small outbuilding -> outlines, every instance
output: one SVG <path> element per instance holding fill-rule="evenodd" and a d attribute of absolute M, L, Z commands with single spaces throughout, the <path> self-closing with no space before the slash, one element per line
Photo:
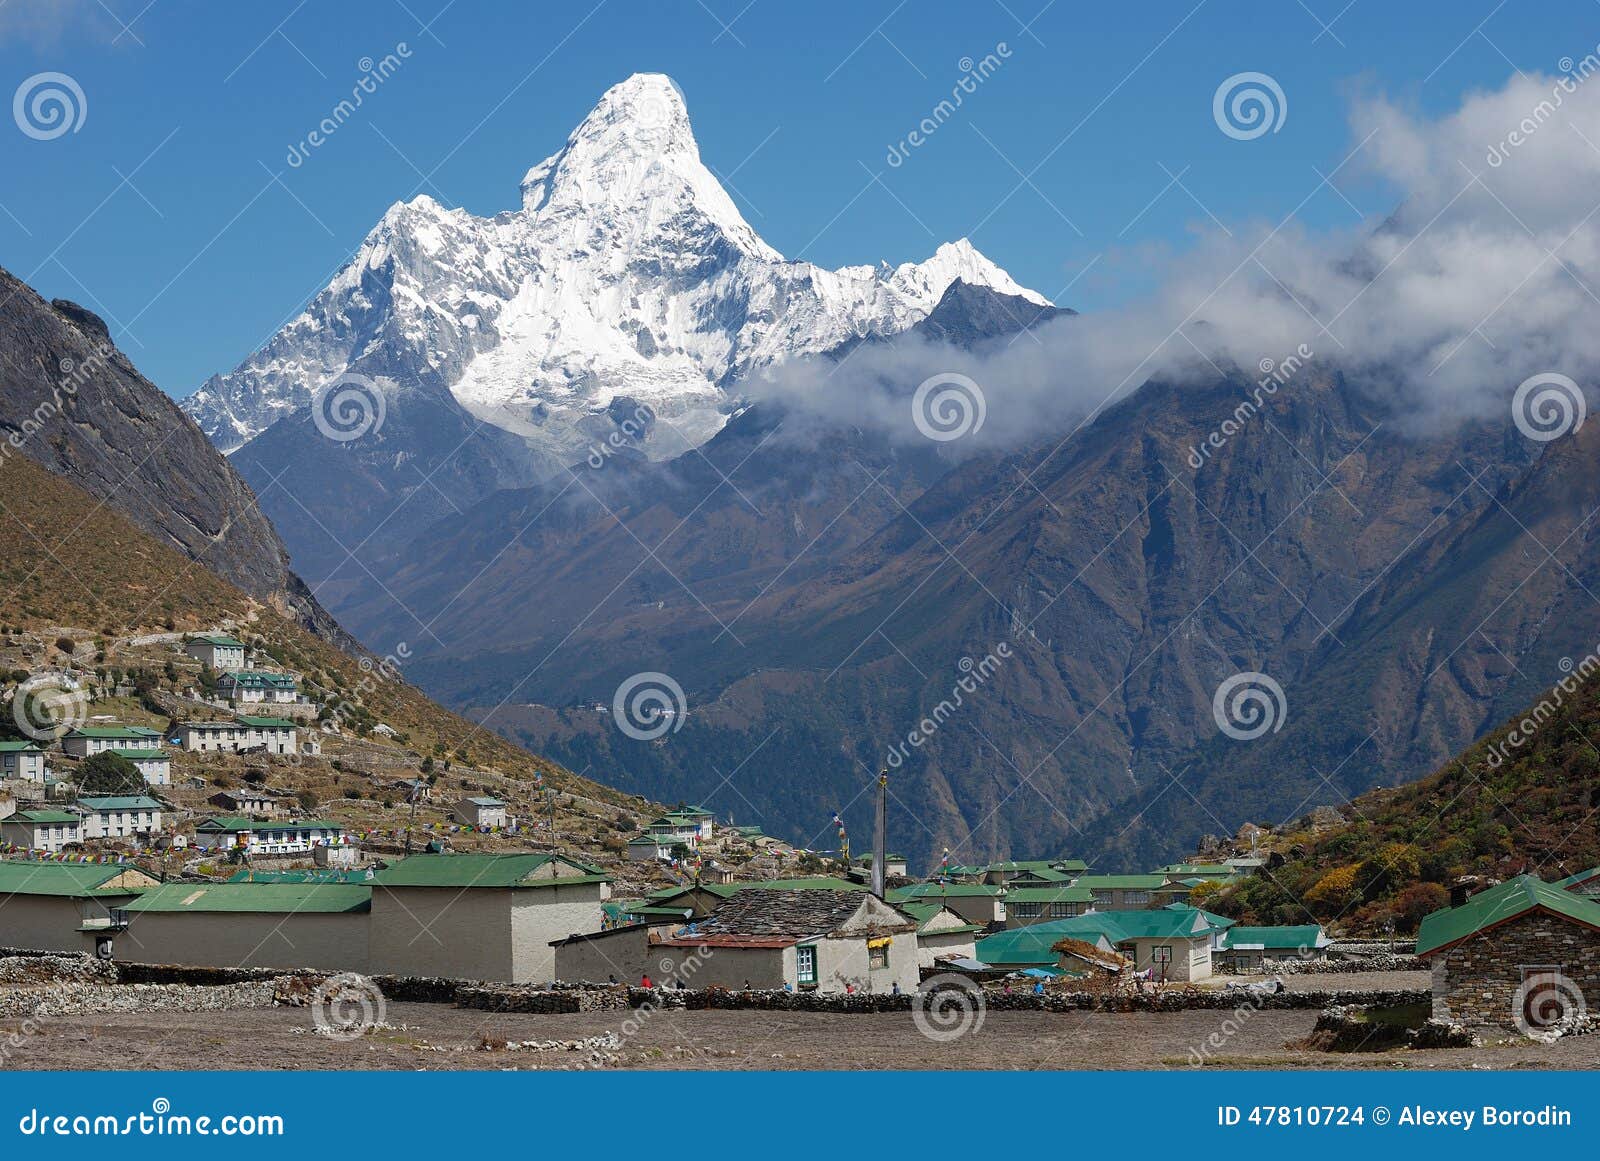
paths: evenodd
<path fill-rule="evenodd" d="M 304 968 L 365 973 L 368 969 L 368 932 L 372 890 L 366 885 L 336 883 L 170 883 L 147 891 L 127 904 L 128 929 L 115 943 L 116 958 L 127 962 L 223 967 Z"/>
<path fill-rule="evenodd" d="M 1535 1032 L 1559 1020 L 1563 1012 L 1572 1013 L 1579 998 L 1600 996 L 1600 902 L 1525 874 L 1479 892 L 1462 905 L 1432 913 L 1423 920 L 1417 938 L 1417 954 L 1429 963 L 1433 978 L 1433 1016 L 1475 1026 Z"/>

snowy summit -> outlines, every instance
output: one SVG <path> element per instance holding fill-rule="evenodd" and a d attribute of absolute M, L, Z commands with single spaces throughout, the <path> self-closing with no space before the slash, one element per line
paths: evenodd
<path fill-rule="evenodd" d="M 925 262 L 829 269 L 786 259 L 757 235 L 702 160 L 681 92 L 666 75 L 638 74 L 609 89 L 559 150 L 529 170 L 522 182 L 522 208 L 484 219 L 424 197 L 391 206 L 351 260 L 301 314 L 233 371 L 211 379 L 183 405 L 218 446 L 231 452 L 310 400 L 313 391 L 346 372 L 385 378 L 413 389 L 446 391 L 478 418 L 524 437 L 532 450 L 564 461 L 592 440 L 585 429 L 619 397 L 648 405 L 659 417 L 646 448 L 653 457 L 676 455 L 716 433 L 733 401 L 728 391 L 742 375 L 783 358 L 830 349 L 854 335 L 896 333 L 924 318 L 956 278 L 1045 304 L 962 239 L 943 245 Z"/>

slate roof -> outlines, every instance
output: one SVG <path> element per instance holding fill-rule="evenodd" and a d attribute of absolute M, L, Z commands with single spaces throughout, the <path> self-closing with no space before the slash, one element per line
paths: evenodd
<path fill-rule="evenodd" d="M 1416 954 L 1424 956 L 1447 950 L 1466 939 L 1535 910 L 1541 910 L 1600 931 L 1600 905 L 1559 885 L 1546 883 L 1532 875 L 1522 875 L 1478 893 L 1461 906 L 1434 912 L 1423 920 L 1418 932 Z"/>
<path fill-rule="evenodd" d="M 858 891 L 745 889 L 726 901 L 707 919 L 696 925 L 675 942 L 710 943 L 746 943 L 777 946 L 831 933 L 847 923 L 871 898 Z M 915 921 L 901 914 L 900 921 L 889 926 L 889 930 L 914 928 Z"/>

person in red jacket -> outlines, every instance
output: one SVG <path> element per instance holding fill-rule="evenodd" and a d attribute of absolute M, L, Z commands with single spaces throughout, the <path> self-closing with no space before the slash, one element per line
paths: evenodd
<path fill-rule="evenodd" d="M 653 984 L 647 972 L 641 976 L 641 987 L 648 989 L 653 988 Z"/>

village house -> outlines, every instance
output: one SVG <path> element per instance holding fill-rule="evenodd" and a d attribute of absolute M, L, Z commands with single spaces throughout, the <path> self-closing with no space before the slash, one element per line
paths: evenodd
<path fill-rule="evenodd" d="M 620 983 L 637 984 L 648 967 L 650 926 L 643 923 L 632 923 L 587 933 L 576 933 L 552 942 L 554 980 L 572 983 L 607 983 L 614 979 Z"/>
<path fill-rule="evenodd" d="M 288 809 L 285 800 L 261 790 L 247 786 L 236 789 L 223 790 L 209 796 L 207 802 L 233 815 L 273 819 L 283 816 Z"/>
<path fill-rule="evenodd" d="M 713 813 L 698 805 L 688 805 L 668 812 L 666 818 L 679 822 L 688 824 L 696 830 L 701 840 L 711 839 L 713 831 Z"/>
<path fill-rule="evenodd" d="M 671 858 L 674 846 L 679 845 L 675 838 L 659 838 L 646 835 L 641 835 L 629 840 L 626 846 L 627 857 L 632 861 L 642 862 L 656 860 L 667 860 Z"/>
<path fill-rule="evenodd" d="M 1093 894 L 1088 887 L 1057 885 L 1042 887 L 1013 887 L 1007 890 L 1005 902 L 1005 927 L 1009 929 L 1081 915 L 1093 907 Z"/>
<path fill-rule="evenodd" d="M 123 907 L 145 889 L 157 886 L 157 881 L 137 868 L 119 865 L 50 863 L 3 859 L 0 863 L 0 947 L 47 952 L 76 953 L 94 950 L 96 936 L 118 931 L 123 922 Z"/>
<path fill-rule="evenodd" d="M 452 814 L 458 823 L 480 829 L 504 829 L 508 824 L 507 803 L 494 796 L 476 796 L 461 799 L 455 804 Z"/>
<path fill-rule="evenodd" d="M 1600 898 L 1600 867 L 1594 867 L 1576 873 L 1558 881 L 1557 886 L 1585 897 Z"/>
<path fill-rule="evenodd" d="M 917 921 L 918 961 L 920 969 L 935 969 L 940 959 L 960 958 L 970 960 L 975 958 L 976 939 L 985 930 L 979 925 L 966 922 L 954 911 L 935 902 L 904 902 L 894 905 Z"/>
<path fill-rule="evenodd" d="M 1194 908 L 1170 908 L 1166 909 L 1091 912 L 1072 919 L 1039 924 L 986 937 L 977 943 L 976 959 L 996 967 L 1047 966 L 1057 960 L 1052 944 L 1065 936 L 1105 946 L 1127 959 L 1135 972 L 1148 972 L 1154 980 L 1192 982 L 1212 976 L 1212 949 L 1217 922 L 1229 922 Z M 1041 959 L 1047 950 L 1051 954 L 1048 963 Z M 1020 960 L 1025 954 L 1040 958 Z"/>
<path fill-rule="evenodd" d="M 1319 924 L 1283 926 L 1230 927 L 1217 937 L 1215 953 L 1222 965 L 1235 972 L 1253 972 L 1262 970 L 1264 960 L 1304 960 L 1325 958 L 1325 949 L 1330 941 Z"/>
<path fill-rule="evenodd" d="M 893 878 L 908 878 L 908 863 L 904 855 L 888 854 L 885 857 L 885 876 Z M 853 862 L 863 875 L 870 876 L 873 867 L 874 856 L 871 852 L 857 857 Z"/>
<path fill-rule="evenodd" d="M 0 741 L 0 778 L 29 781 L 42 784 L 45 779 L 45 761 L 44 752 L 34 741 L 22 740 L 18 741 Z"/>
<path fill-rule="evenodd" d="M 910 901 L 939 903 L 955 912 L 968 923 L 976 924 L 987 930 L 997 930 L 1005 925 L 1007 918 L 1007 890 L 1002 886 L 983 883 L 923 883 L 888 891 L 888 898 L 891 903 Z"/>
<path fill-rule="evenodd" d="M 652 892 L 645 900 L 624 905 L 623 912 L 625 920 L 630 923 L 642 923 L 659 927 L 676 928 L 688 922 L 707 918 L 728 899 L 736 893 L 737 887 L 731 885 L 702 883 L 684 888 L 665 888 Z"/>
<path fill-rule="evenodd" d="M 110 751 L 133 764 L 147 785 L 156 786 L 171 785 L 171 774 L 170 757 L 164 749 L 154 748 L 120 748 Z"/>
<path fill-rule="evenodd" d="M 1071 882 L 1074 872 L 1063 869 L 1050 860 L 1016 860 L 992 863 L 980 869 L 979 876 L 982 882 L 992 885 L 1041 886 Z"/>
<path fill-rule="evenodd" d="M 242 715 L 231 721 L 197 721 L 182 723 L 179 728 L 179 743 L 186 752 L 241 752 L 259 749 L 276 754 L 297 753 L 295 723 L 284 719 Z"/>
<path fill-rule="evenodd" d="M 1600 902 L 1527 874 L 1483 890 L 1459 906 L 1431 913 L 1422 921 L 1415 952 L 1429 963 L 1432 973 L 1433 1017 L 1479 1027 L 1539 1031 L 1575 1008 L 1577 997 L 1600 995 Z"/>
<path fill-rule="evenodd" d="M 1167 877 L 1161 873 L 1138 874 L 1079 875 L 1073 884 L 1091 890 L 1095 909 L 1101 910 L 1127 910 L 1139 908 L 1159 908 L 1167 901 L 1158 898 L 1156 894 L 1167 882 Z"/>
<path fill-rule="evenodd" d="M 162 746 L 162 733 L 149 727 L 119 725 L 106 727 L 83 727 L 70 730 L 62 737 L 61 743 L 64 753 L 79 758 L 87 758 L 102 752 L 120 749 L 154 749 Z"/>
<path fill-rule="evenodd" d="M 710 822 L 670 812 L 646 825 L 644 836 L 660 840 L 669 845 L 691 846 L 709 836 Z"/>
<path fill-rule="evenodd" d="M 125 905 L 129 929 L 115 942 L 116 959 L 128 962 L 221 967 L 260 967 L 362 972 L 369 971 L 369 925 L 372 891 L 367 885 L 335 883 L 171 883 L 149 889 Z"/>
<path fill-rule="evenodd" d="M 79 797 L 77 806 L 82 815 L 82 834 L 85 839 L 117 839 L 153 834 L 160 831 L 162 823 L 162 804 L 147 796 L 107 796 L 103 797 Z"/>
<path fill-rule="evenodd" d="M 572 934 L 599 931 L 605 925 L 602 905 L 610 894 L 610 878 L 597 868 L 556 852 L 522 854 L 432 854 L 409 856 L 373 877 L 372 971 L 381 973 L 442 976 L 523 983 L 549 981 L 555 977 L 555 955 L 550 943 Z"/>
<path fill-rule="evenodd" d="M 17 811 L 0 821 L 0 842 L 20 848 L 56 853 L 68 845 L 82 843 L 82 821 L 77 814 L 61 810 L 31 809 Z"/>
<path fill-rule="evenodd" d="M 735 893 L 706 920 L 650 939 L 648 965 L 656 983 L 667 986 L 680 981 L 691 987 L 775 988 L 841 993 L 852 989 L 867 993 L 914 992 L 920 981 L 916 919 L 865 891 L 743 889 Z"/>
<path fill-rule="evenodd" d="M 236 705 L 279 704 L 295 704 L 299 699 L 299 689 L 294 675 L 260 670 L 233 670 L 220 674 L 216 687 L 218 695 Z"/>
<path fill-rule="evenodd" d="M 190 638 L 184 644 L 184 652 L 217 671 L 245 669 L 246 661 L 246 647 L 244 643 L 228 635 L 213 634 Z"/>
<path fill-rule="evenodd" d="M 351 837 L 341 824 L 328 821 L 260 821 L 237 817 L 214 817 L 199 823 L 195 829 L 195 846 L 207 850 L 237 848 L 248 856 L 308 854 L 319 846 L 348 843 Z"/>

